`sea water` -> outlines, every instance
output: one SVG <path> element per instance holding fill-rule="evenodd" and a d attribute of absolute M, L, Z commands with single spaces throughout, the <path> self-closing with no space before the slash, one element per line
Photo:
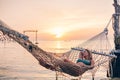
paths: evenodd
<path fill-rule="evenodd" d="M 40 66 L 37 60 L 28 52 L 22 47 L 18 44 L 15 42 L 0 42 L 0 80 L 56 80 L 56 74 L 55 72 L 44 68 L 45 67 Z M 80 43 L 68 41 L 39 41 L 39 42 L 38 46 L 43 49 L 50 52 L 62 53 L 70 50 L 70 48 L 75 46 L 79 44 Z M 105 73 L 104 69 L 100 69 L 96 74 L 95 80 L 100 80 L 101 78 L 105 78 L 106 76 L 106 71 Z M 62 75 L 58 75 L 58 80 L 65 80 L 76 79 L 75 77 L 71 77 L 68 75 L 64 76 Z M 91 73 L 88 72 L 83 75 L 82 80 L 91 80 Z"/>

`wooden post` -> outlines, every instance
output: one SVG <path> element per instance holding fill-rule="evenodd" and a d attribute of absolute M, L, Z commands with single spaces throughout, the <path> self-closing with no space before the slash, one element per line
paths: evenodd
<path fill-rule="evenodd" d="M 35 44 L 38 44 L 37 36 L 37 32 L 39 31 L 35 30 L 26 30 L 22 32 L 25 34 L 25 32 L 35 32 Z"/>
<path fill-rule="evenodd" d="M 79 76 L 78 79 L 78 80 L 82 80 L 81 79 L 82 76 Z"/>
<path fill-rule="evenodd" d="M 58 80 L 58 74 L 56 70 L 56 80 Z"/>
<path fill-rule="evenodd" d="M 34 44 L 38 44 L 37 37 L 37 33 L 38 31 L 36 29 L 36 43 Z"/>
<path fill-rule="evenodd" d="M 110 61 L 109 68 L 110 77 L 113 78 L 117 77 L 120 78 L 120 29 L 119 28 L 120 24 L 119 26 L 120 20 L 119 21 L 120 17 L 119 19 L 120 13 L 120 6 L 118 0 L 114 0 L 114 4 L 113 4 L 115 8 L 115 13 L 113 15 L 113 23 L 114 35 L 114 39 L 115 49 L 114 53 L 117 57 L 118 58 L 114 58 Z"/>

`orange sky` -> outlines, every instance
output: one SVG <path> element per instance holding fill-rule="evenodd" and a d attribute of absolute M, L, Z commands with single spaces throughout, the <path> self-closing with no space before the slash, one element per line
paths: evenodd
<path fill-rule="evenodd" d="M 60 40 L 83 39 L 87 39 L 98 33 L 102 31 L 108 22 L 111 16 L 114 12 L 114 7 L 112 6 L 113 2 L 113 0 L 71 0 L 0 0 L 0 19 L 7 23 L 10 27 L 18 31 L 23 32 L 23 30 L 38 30 L 38 36 L 40 40 Z"/>

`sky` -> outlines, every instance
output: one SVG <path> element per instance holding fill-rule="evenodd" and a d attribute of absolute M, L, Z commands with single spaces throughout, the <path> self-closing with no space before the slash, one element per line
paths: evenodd
<path fill-rule="evenodd" d="M 87 39 L 102 31 L 107 24 L 113 13 L 114 13 L 113 0 L 0 0 L 0 19 L 3 21 L 13 29 L 14 29 L 22 33 L 25 30 L 38 30 L 38 39 L 43 40 L 70 40 L 83 39 Z M 34 36 L 34 33 L 29 33 L 31 34 L 26 34 L 32 37 Z"/>

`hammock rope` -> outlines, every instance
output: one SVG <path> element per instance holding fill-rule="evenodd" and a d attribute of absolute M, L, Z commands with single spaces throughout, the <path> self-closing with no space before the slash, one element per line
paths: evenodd
<path fill-rule="evenodd" d="M 101 66 L 105 67 L 107 71 L 109 69 L 108 66 L 110 60 L 114 58 L 116 58 L 116 57 L 112 52 L 111 50 L 113 49 L 110 42 L 108 38 L 108 28 L 112 20 L 112 17 L 111 17 L 108 23 L 103 31 L 97 35 L 93 37 L 81 44 L 76 47 L 70 48 L 72 49 L 70 53 L 69 54 L 69 59 L 74 62 L 76 62 L 77 58 L 78 60 L 78 55 L 82 49 L 88 49 L 93 53 L 92 57 L 93 56 L 95 63 L 94 67 L 95 66 L 92 70 L 88 70 L 92 73 L 92 76 L 95 76 L 95 74 L 100 67 Z"/>
<path fill-rule="evenodd" d="M 9 28 L 9 26 L 4 23 L 5 22 L 0 21 L 0 32 L 1 30 L 0 34 L 2 35 L 6 35 L 4 37 L 0 36 L 0 39 L 5 40 L 6 40 L 6 37 L 5 37 L 7 34 L 7 37 L 11 38 L 21 45 L 23 47 L 29 52 L 39 61 L 40 65 L 44 66 L 46 68 L 54 71 L 63 72 L 73 76 L 79 76 L 86 72 L 87 71 L 91 69 L 93 70 L 91 71 L 94 76 L 96 72 L 99 67 L 105 63 L 106 63 L 114 57 L 116 56 L 112 55 L 107 55 L 110 53 L 111 47 L 108 37 L 107 38 L 108 31 L 107 29 L 110 23 L 111 19 L 110 20 L 106 27 L 102 32 L 95 36 L 85 42 L 81 44 L 76 47 L 75 47 L 69 51 L 64 53 L 63 56 L 64 57 L 66 57 L 71 61 L 73 62 L 64 62 L 64 60 L 62 58 L 58 57 L 55 56 L 54 53 L 45 51 L 40 48 L 36 45 L 35 45 L 29 40 L 27 36 L 20 33 L 14 30 Z M 89 49 L 91 53 L 95 53 L 92 55 L 95 61 L 95 67 L 92 69 L 90 66 L 86 67 L 82 67 L 76 64 L 76 62 L 78 58 L 78 56 L 80 52 L 81 47 L 83 47 L 85 49 Z M 97 53 L 102 54 L 98 56 Z M 79 49 L 77 50 L 74 49 Z M 105 56 L 110 56 L 108 57 Z M 112 58 L 109 58 L 110 57 Z"/>
<path fill-rule="evenodd" d="M 81 75 L 88 70 L 93 68 L 93 66 L 88 66 L 82 67 L 76 64 L 77 63 L 70 62 L 66 62 L 62 59 L 58 57 L 57 57 L 53 54 L 51 53 L 50 55 L 50 53 L 43 50 L 36 45 L 31 42 L 26 35 L 20 33 L 12 29 L 11 29 L 5 24 L 1 21 L 0 22 L 0 31 L 5 35 L 6 35 L 14 40 L 27 50 L 29 52 L 39 61 L 40 65 L 41 65 L 46 68 L 54 71 L 60 71 L 68 74 L 73 76 L 77 76 Z"/>

